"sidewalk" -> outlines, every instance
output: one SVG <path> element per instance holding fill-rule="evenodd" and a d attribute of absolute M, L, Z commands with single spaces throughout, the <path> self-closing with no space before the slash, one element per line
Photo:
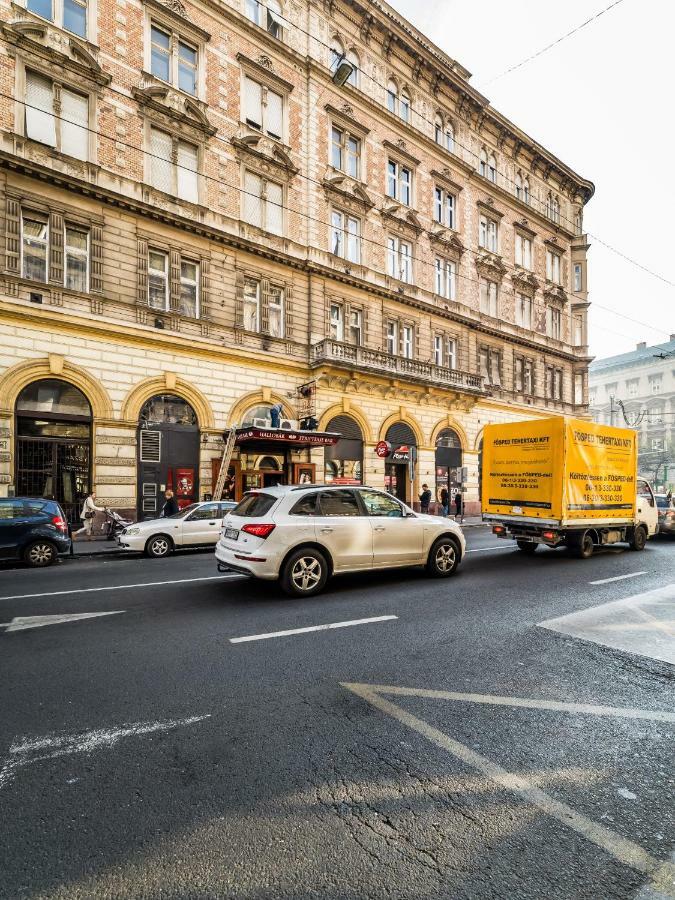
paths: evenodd
<path fill-rule="evenodd" d="M 109 540 L 103 535 L 93 536 L 91 541 L 79 539 L 73 540 L 73 556 L 77 556 L 100 555 L 110 553 L 119 553 L 126 552 L 119 548 L 117 542 L 113 540 Z"/>

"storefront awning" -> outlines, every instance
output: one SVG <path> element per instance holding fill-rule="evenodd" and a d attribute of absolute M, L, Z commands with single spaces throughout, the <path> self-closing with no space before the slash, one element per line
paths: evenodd
<path fill-rule="evenodd" d="M 335 445 L 340 439 L 341 435 L 337 433 L 313 431 L 295 430 L 250 427 L 236 430 L 236 446 L 261 452 L 278 452 L 285 449 L 301 449 L 331 446 Z"/>

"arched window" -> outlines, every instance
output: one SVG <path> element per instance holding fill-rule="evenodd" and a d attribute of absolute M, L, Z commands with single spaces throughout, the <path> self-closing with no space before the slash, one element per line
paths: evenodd
<path fill-rule="evenodd" d="M 243 428 L 254 426 L 254 425 L 265 428 L 270 427 L 272 421 L 270 411 L 273 404 L 270 403 L 265 405 L 258 405 L 250 407 L 243 416 L 240 424 Z"/>
<path fill-rule="evenodd" d="M 411 109 L 411 101 L 407 92 L 403 91 L 400 97 L 400 101 L 399 114 L 401 119 L 407 123 L 410 123 Z"/>
<path fill-rule="evenodd" d="M 196 414 L 190 404 L 182 398 L 171 394 L 161 394 L 152 397 L 146 401 L 141 410 L 139 420 L 142 427 L 165 424 L 170 425 L 196 426 L 198 424 Z"/>
<path fill-rule="evenodd" d="M 495 156 L 491 153 L 488 163 L 488 178 L 491 182 L 496 183 L 497 177 L 497 165 Z"/>
<path fill-rule="evenodd" d="M 479 171 L 481 176 L 486 177 L 488 173 L 487 171 L 488 167 L 487 162 L 487 152 L 483 147 L 480 152 L 480 156 Z"/>
<path fill-rule="evenodd" d="M 347 59 L 352 65 L 352 71 L 347 81 L 347 83 L 357 88 L 359 84 L 360 64 L 359 57 L 355 50 L 351 49 L 347 53 Z"/>
<path fill-rule="evenodd" d="M 339 434 L 340 438 L 335 445 L 325 448 L 325 468 L 324 475 L 326 483 L 330 483 L 337 478 L 341 478 L 341 483 L 361 483 L 362 479 L 363 447 L 363 436 L 360 426 L 351 416 L 342 414 L 332 418 L 326 427 L 326 431 Z"/>
<path fill-rule="evenodd" d="M 389 111 L 394 114 L 398 114 L 398 87 L 396 83 L 393 79 L 389 79 L 387 86 L 387 106 Z"/>
<path fill-rule="evenodd" d="M 525 203 L 529 205 L 530 201 L 530 187 L 529 182 L 526 178 L 523 183 L 523 199 Z"/>
<path fill-rule="evenodd" d="M 517 172 L 515 179 L 515 195 L 518 200 L 522 199 L 523 191 L 523 182 L 521 174 Z"/>
<path fill-rule="evenodd" d="M 336 37 L 334 37 L 331 42 L 330 55 L 330 65 L 331 71 L 335 72 L 339 64 L 342 60 L 344 56 L 344 48 L 340 40 Z"/>
<path fill-rule="evenodd" d="M 443 141 L 443 121 L 440 115 L 436 114 L 434 122 L 434 139 L 437 144 L 442 145 Z"/>
<path fill-rule="evenodd" d="M 445 128 L 445 146 L 448 152 L 454 152 L 454 129 L 451 123 L 447 121 Z"/>

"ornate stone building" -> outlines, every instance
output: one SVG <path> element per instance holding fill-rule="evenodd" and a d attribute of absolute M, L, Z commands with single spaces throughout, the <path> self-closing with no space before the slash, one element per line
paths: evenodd
<path fill-rule="evenodd" d="M 222 431 L 231 424 L 267 426 L 270 407 L 277 405 L 291 435 L 307 417 L 342 438 L 332 446 L 254 441 L 238 446 L 229 491 L 286 478 L 364 480 L 414 499 L 423 481 L 455 490 L 462 475 L 468 510 L 477 501 L 480 436 L 485 422 L 587 410 L 586 251 L 581 215 L 594 187 L 499 113 L 470 84 L 470 74 L 380 0 L 52 0 L 2 0 L 0 91 L 0 490 L 57 495 L 73 515 L 81 496 L 93 484 L 104 503 L 152 516 L 163 485 L 180 486 L 182 500 L 210 493 L 223 446 Z M 345 58 L 353 65 L 347 83 L 339 85 L 335 70 Z M 391 443 L 389 456 L 374 453 L 381 439 Z"/>

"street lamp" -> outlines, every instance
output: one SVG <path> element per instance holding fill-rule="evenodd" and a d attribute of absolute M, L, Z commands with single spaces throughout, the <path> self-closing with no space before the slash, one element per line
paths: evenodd
<path fill-rule="evenodd" d="M 346 84 L 352 75 L 355 67 L 343 55 L 339 61 L 332 76 L 332 80 L 337 86 L 342 87 Z"/>

